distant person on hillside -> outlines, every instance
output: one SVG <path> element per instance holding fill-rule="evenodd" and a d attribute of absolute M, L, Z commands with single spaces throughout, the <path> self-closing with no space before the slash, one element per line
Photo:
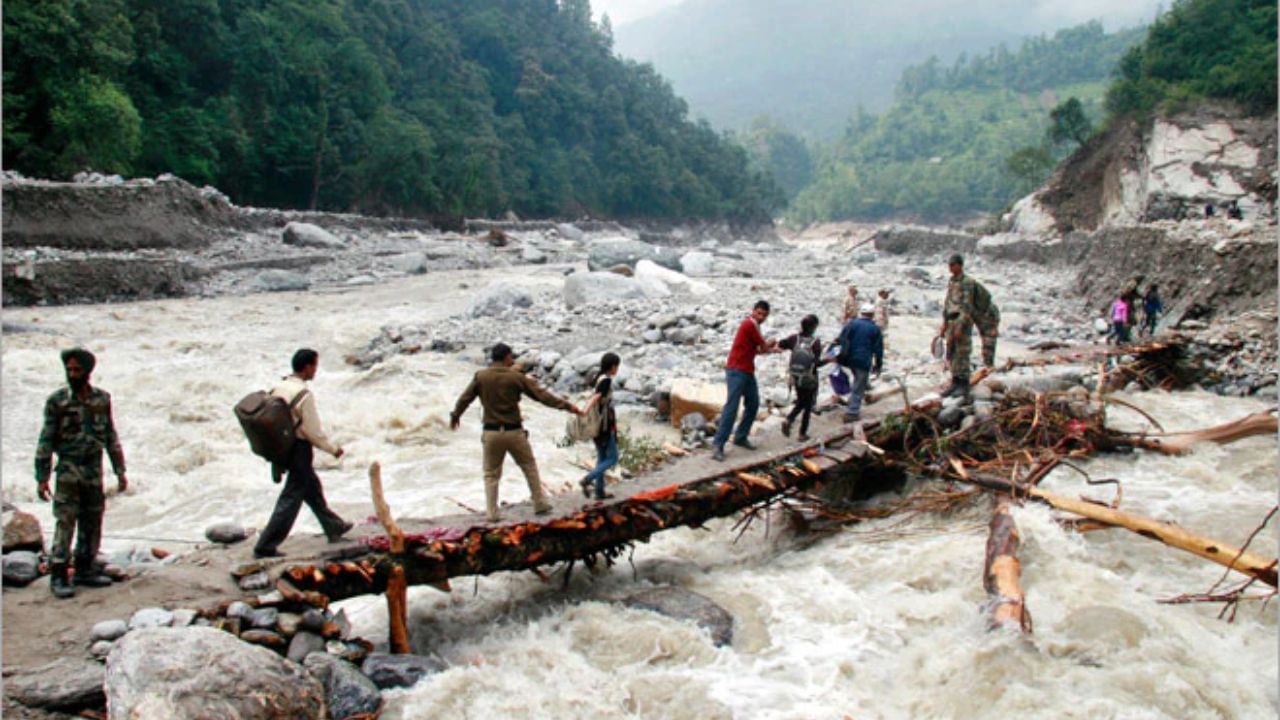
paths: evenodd
<path fill-rule="evenodd" d="M 887 349 L 887 332 L 890 320 L 890 298 L 891 290 L 887 288 L 881 288 L 878 292 L 878 296 L 875 302 L 875 311 L 872 319 L 881 330 L 883 341 Z"/>
<path fill-rule="evenodd" d="M 575 405 L 543 389 L 537 382 L 514 367 L 514 353 L 505 343 L 498 343 L 490 350 L 491 366 L 476 373 L 458 400 L 450 417 L 450 429 L 456 431 L 460 426 L 460 418 L 476 398 L 480 399 L 483 410 L 483 472 L 486 501 L 486 516 L 491 523 L 500 520 L 498 509 L 499 484 L 506 455 L 511 455 L 524 474 L 530 491 L 536 514 L 548 514 L 554 509 L 544 494 L 536 461 L 528 439 L 528 433 L 523 427 L 519 404 L 522 396 L 528 396 L 547 406 L 581 415 L 582 411 Z"/>
<path fill-rule="evenodd" d="M 315 350 L 304 348 L 296 351 L 291 360 L 292 372 L 270 393 L 289 404 L 296 429 L 296 440 L 289 451 L 286 480 L 269 521 L 255 544 L 254 556 L 260 558 L 281 556 L 278 547 L 288 536 L 303 504 L 307 505 L 316 517 L 329 541 L 336 542 L 354 526 L 330 509 L 325 498 L 321 482 L 313 467 L 315 447 L 337 458 L 343 457 L 344 449 L 330 441 L 322 427 L 314 396 L 306 384 L 315 378 L 320 358 Z"/>
<path fill-rule="evenodd" d="M 1153 283 L 1149 286 L 1143 301 L 1143 314 L 1141 332 L 1146 335 L 1151 335 L 1155 333 L 1159 317 L 1163 310 L 1163 304 L 1159 294 L 1157 285 Z"/>
<path fill-rule="evenodd" d="M 1228 204 L 1227 213 L 1228 218 L 1236 220 L 1243 220 L 1243 214 L 1238 202 L 1239 201 L 1234 199 Z"/>
<path fill-rule="evenodd" d="M 796 400 L 782 427 L 783 436 L 790 437 L 793 424 L 799 415 L 801 421 L 798 439 L 802 442 L 809 440 L 808 430 L 812 412 L 815 406 L 820 386 L 818 371 L 819 367 L 831 361 L 822 355 L 822 344 L 815 334 L 820 318 L 811 314 L 801 320 L 800 332 L 783 339 L 777 346 L 781 349 L 791 351 L 788 374 L 796 393 Z"/>
<path fill-rule="evenodd" d="M 860 304 L 858 297 L 858 287 L 852 284 L 848 286 L 846 298 L 843 299 L 841 323 L 845 323 L 857 317 Z"/>
<path fill-rule="evenodd" d="M 1212 219 L 1215 215 L 1215 206 L 1211 203 L 1207 203 L 1204 207 L 1204 215 L 1205 219 Z"/>
<path fill-rule="evenodd" d="M 590 499 L 593 486 L 595 491 L 595 499 L 602 500 L 614 497 L 605 491 L 605 473 L 617 464 L 619 459 L 617 419 L 613 403 L 613 382 L 620 368 L 621 359 L 617 354 L 609 352 L 602 355 L 599 375 L 594 392 L 583 412 L 589 414 L 595 406 L 600 406 L 600 430 L 593 440 L 597 453 L 597 464 L 580 482 L 584 495 Z"/>
<path fill-rule="evenodd" d="M 883 363 L 883 335 L 872 319 L 874 312 L 874 306 L 868 303 L 861 306 L 859 316 L 845 325 L 840 336 L 841 364 L 851 370 L 853 377 L 849 401 L 844 418 L 847 423 L 860 421 L 860 410 L 870 377 L 879 376 Z"/>
<path fill-rule="evenodd" d="M 95 565 L 100 543 L 105 500 L 102 478 L 102 454 L 105 449 L 118 480 L 118 489 L 122 492 L 128 488 L 124 456 L 113 421 L 110 394 L 90 384 L 90 378 L 96 364 L 96 357 L 86 349 L 74 348 L 60 353 L 67 384 L 50 395 L 44 405 L 43 423 L 35 455 L 35 477 L 38 497 L 43 501 L 52 501 L 55 529 L 49 559 L 51 593 L 60 600 L 76 594 L 72 584 L 90 587 L 105 587 L 113 582 Z M 73 536 L 76 541 L 74 550 L 75 578 L 68 578 Z M 55 486 L 50 487 L 50 477 L 56 472 Z"/>
<path fill-rule="evenodd" d="M 1117 345 L 1130 343 L 1129 327 L 1130 319 L 1130 304 L 1122 294 L 1114 300 L 1111 306 L 1112 335 Z"/>
<path fill-rule="evenodd" d="M 755 359 L 757 354 L 777 352 L 777 341 L 765 339 L 760 328 L 770 315 L 770 305 L 766 300 L 759 300 L 751 312 L 739 325 L 725 367 L 727 390 L 726 402 L 721 412 L 718 429 L 713 442 L 713 459 L 720 461 L 725 459 L 724 447 L 732 431 L 734 444 L 747 449 L 756 449 L 747 437 L 759 408 L 759 392 L 755 372 Z M 735 432 L 739 404 L 743 404 L 743 416 Z"/>

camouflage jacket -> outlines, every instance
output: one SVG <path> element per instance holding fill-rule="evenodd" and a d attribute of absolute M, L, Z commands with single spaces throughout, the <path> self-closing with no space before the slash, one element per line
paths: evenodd
<path fill-rule="evenodd" d="M 114 472 L 118 475 L 125 473 L 125 461 L 112 416 L 110 395 L 104 391 L 90 386 L 88 399 L 82 401 L 69 387 L 64 387 L 51 394 L 45 403 L 43 424 L 35 456 L 35 470 L 37 483 L 46 482 L 52 473 L 52 455 L 56 452 L 60 460 L 77 461 L 100 458 L 100 452 L 105 449 L 109 455 Z"/>
<path fill-rule="evenodd" d="M 944 321 L 960 320 L 964 323 L 973 322 L 983 327 L 998 324 L 1000 315 L 997 307 L 991 298 L 989 291 L 980 283 L 969 276 L 963 274 L 958 278 L 952 278 L 949 282 L 943 308 Z"/>

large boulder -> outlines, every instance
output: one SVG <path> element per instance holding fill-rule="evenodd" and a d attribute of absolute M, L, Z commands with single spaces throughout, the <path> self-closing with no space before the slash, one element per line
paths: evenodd
<path fill-rule="evenodd" d="M 20 550 L 3 554 L 2 567 L 3 585 L 8 586 L 24 587 L 40 577 L 39 566 L 39 558 L 35 552 L 24 550 Z"/>
<path fill-rule="evenodd" d="M 355 717 L 365 718 L 377 716 L 382 700 L 379 688 L 356 667 L 345 661 L 321 651 L 307 656 L 305 666 L 308 672 L 324 685 L 329 715 L 334 720 L 344 720 Z"/>
<path fill-rule="evenodd" d="M 182 628 L 153 628 L 134 631 L 119 640 L 107 659 L 105 691 L 112 720 L 235 718 L 242 720 L 271 719 L 325 720 L 326 716 L 325 693 L 321 683 L 299 667 L 267 649 L 245 643 L 222 631 L 199 626 Z"/>
<path fill-rule="evenodd" d="M 248 532 L 246 528 L 238 523 L 232 522 L 222 522 L 208 526 L 205 530 L 205 535 L 208 540 L 215 543 L 224 544 L 231 544 L 240 542 L 248 537 Z"/>
<path fill-rule="evenodd" d="M 341 249 L 346 247 L 346 243 L 335 235 L 313 224 L 300 222 L 290 222 L 285 227 L 282 234 L 283 243 L 291 245 L 327 249 Z"/>
<path fill-rule="evenodd" d="M 711 275 L 714 271 L 714 257 L 711 253 L 703 251 L 690 251 L 680 258 L 681 269 L 686 275 L 698 277 Z"/>
<path fill-rule="evenodd" d="M 916 256 L 948 256 L 955 253 L 971 253 L 977 244 L 977 236 L 964 233 L 950 233 L 924 227 L 893 225 L 878 229 L 874 236 L 874 246 L 878 251 L 899 254 L 908 254 Z"/>
<path fill-rule="evenodd" d="M 384 260 L 391 269 L 407 274 L 424 274 L 427 270 L 427 258 L 424 252 L 408 252 L 390 256 Z"/>
<path fill-rule="evenodd" d="M 593 271 L 607 270 L 621 265 L 634 268 L 640 260 L 649 260 L 674 270 L 680 270 L 680 259 L 672 250 L 660 248 L 638 240 L 624 239 L 617 239 L 598 243 L 591 250 L 588 256 L 588 268 Z"/>
<path fill-rule="evenodd" d="M 40 552 L 44 549 L 40 523 L 35 516 L 17 509 L 5 510 L 2 515 L 3 529 L 3 552 L 7 553 L 17 550 L 29 550 L 35 552 Z"/>
<path fill-rule="evenodd" d="M 682 419 L 687 415 L 697 413 L 714 423 L 718 419 L 727 395 L 727 389 L 723 384 L 702 382 L 686 378 L 678 378 L 673 381 L 670 393 L 670 419 L 673 427 L 680 428 Z"/>
<path fill-rule="evenodd" d="M 5 679 L 5 691 L 23 705 L 51 710 L 72 711 L 89 708 L 101 708 L 105 700 L 103 686 L 103 668 L 100 663 L 82 658 L 63 657 L 51 663 L 24 674 Z"/>
<path fill-rule="evenodd" d="M 533 302 L 532 294 L 526 289 L 514 286 L 509 282 L 497 281 L 490 284 L 480 291 L 472 300 L 467 309 L 467 315 L 471 317 L 496 316 L 516 308 L 527 308 L 532 306 Z"/>
<path fill-rule="evenodd" d="M 265 292 L 299 291 L 308 289 L 311 281 L 303 274 L 291 271 L 279 269 L 268 269 L 257 274 L 252 283 L 254 289 Z"/>
<path fill-rule="evenodd" d="M 623 598 L 622 603 L 630 607 L 652 611 L 679 620 L 693 622 L 708 630 L 715 645 L 720 646 L 727 645 L 732 642 L 734 620 L 731 614 L 705 596 L 676 586 L 663 586 L 640 591 Z"/>
<path fill-rule="evenodd" d="M 584 305 L 600 303 L 615 303 L 630 300 L 645 299 L 649 297 L 643 285 L 631 278 L 608 272 L 589 272 L 570 275 L 565 281 L 563 292 L 563 298 L 567 307 L 574 308 Z"/>
<path fill-rule="evenodd" d="M 713 292 L 713 288 L 706 283 L 692 279 L 681 273 L 661 266 L 649 260 L 641 260 L 636 264 L 634 276 L 637 281 L 647 286 L 653 285 L 658 286 L 673 294 L 682 294 L 705 295 Z"/>

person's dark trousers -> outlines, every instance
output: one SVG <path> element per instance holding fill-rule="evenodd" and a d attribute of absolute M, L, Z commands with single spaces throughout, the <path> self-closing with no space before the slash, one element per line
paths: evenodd
<path fill-rule="evenodd" d="M 328 507 L 320 481 L 313 468 L 314 451 L 312 445 L 305 441 L 297 441 L 290 452 L 287 478 L 270 519 L 260 535 L 254 550 L 259 553 L 274 551 L 288 537 L 303 502 L 312 510 L 327 535 L 336 534 L 344 528 L 346 522 Z"/>
<path fill-rule="evenodd" d="M 860 419 L 860 411 L 871 372 L 871 368 L 864 368 L 851 367 L 850 369 L 853 375 L 852 386 L 849 403 L 844 417 L 855 421 Z"/>
<path fill-rule="evenodd" d="M 792 424 L 798 416 L 801 417 L 799 435 L 807 435 L 812 411 L 815 406 L 818 392 L 818 385 L 808 389 L 796 387 L 797 400 L 787 418 L 787 423 Z"/>
<path fill-rule="evenodd" d="M 754 375 L 737 370 L 726 370 L 727 398 L 720 417 L 718 430 L 713 442 L 716 447 L 723 448 L 734 426 L 738 413 L 739 403 L 743 404 L 744 415 L 734 434 L 734 442 L 741 443 L 746 441 L 759 407 L 758 386 Z"/>

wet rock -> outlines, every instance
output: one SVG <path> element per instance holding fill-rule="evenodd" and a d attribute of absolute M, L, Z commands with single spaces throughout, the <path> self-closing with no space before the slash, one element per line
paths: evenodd
<path fill-rule="evenodd" d="M 942 408 L 937 417 L 939 424 L 946 428 L 952 428 L 958 426 L 963 420 L 965 416 L 962 406 L 957 405 Z"/>
<path fill-rule="evenodd" d="M 39 567 L 39 556 L 35 553 L 25 549 L 5 554 L 2 561 L 2 574 L 4 586 L 24 587 L 34 581 L 40 576 Z"/>
<path fill-rule="evenodd" d="M 266 589 L 272 586 L 270 575 L 265 570 L 247 575 L 239 579 L 238 584 L 241 590 L 248 592 Z"/>
<path fill-rule="evenodd" d="M 271 630 L 267 630 L 258 628 L 243 631 L 238 637 L 245 642 L 246 642 L 276 650 L 283 653 L 288 645 L 288 641 L 281 635 Z"/>
<path fill-rule="evenodd" d="M 478 293 L 469 304 L 466 313 L 470 317 L 497 316 L 516 308 L 530 308 L 533 304 L 533 298 L 530 292 L 526 289 L 514 286 L 505 281 L 499 281 L 490 284 Z"/>
<path fill-rule="evenodd" d="M 167 609 L 152 607 L 138 610 L 134 613 L 129 622 L 129 630 L 134 630 L 161 627 L 170 625 L 173 619 L 173 613 Z"/>
<path fill-rule="evenodd" d="M 324 614 L 320 611 L 315 609 L 307 609 L 302 615 L 300 624 L 300 628 L 306 631 L 318 633 L 321 632 L 326 621 Z"/>
<path fill-rule="evenodd" d="M 295 613 L 281 612 L 278 616 L 276 626 L 281 633 L 291 637 L 296 634 L 299 628 L 301 620 L 301 615 Z"/>
<path fill-rule="evenodd" d="M 703 595 L 679 587 L 663 586 L 637 592 L 622 599 L 623 604 L 630 607 L 652 611 L 682 621 L 691 621 L 708 630 L 716 646 L 729 645 L 732 641 L 734 619 L 730 613 Z"/>
<path fill-rule="evenodd" d="M 22 704 L 31 707 L 65 711 L 102 707 L 105 701 L 103 686 L 104 670 L 100 663 L 80 658 L 64 657 L 24 674 L 5 679 L 5 690 Z"/>
<path fill-rule="evenodd" d="M 291 222 L 285 226 L 282 235 L 282 239 L 285 244 L 303 247 L 310 247 L 326 249 L 341 249 L 346 247 L 346 243 L 335 235 L 313 224 L 300 222 Z"/>
<path fill-rule="evenodd" d="M 205 529 L 205 535 L 208 540 L 215 543 L 226 544 L 232 544 L 242 541 L 248 537 L 248 532 L 242 525 L 232 522 L 225 522 L 212 525 Z"/>
<path fill-rule="evenodd" d="M 244 617 L 249 625 L 256 628 L 275 628 L 279 615 L 279 611 L 275 608 L 271 607 L 253 609 Z"/>
<path fill-rule="evenodd" d="M 99 622 L 94 625 L 91 630 L 91 639 L 95 641 L 114 641 L 126 634 L 129 630 L 128 625 L 124 620 L 118 619 L 112 619 Z"/>
<path fill-rule="evenodd" d="M 372 653 L 364 660 L 361 670 L 379 689 L 411 687 L 424 677 L 444 670 L 447 666 L 441 661 L 435 658 L 416 655 L 392 655 L 380 653 Z"/>
<path fill-rule="evenodd" d="M 261 272 L 255 276 L 252 285 L 255 290 L 266 292 L 278 292 L 307 290 L 310 286 L 310 281 L 306 276 L 296 272 L 276 269 L 270 269 Z"/>
<path fill-rule="evenodd" d="M 133 632 L 121 639 L 108 658 L 106 673 L 106 693 L 113 718 L 168 718 L 174 720 L 205 718 L 293 718 L 299 720 L 321 720 L 325 718 L 323 685 L 299 667 L 267 649 L 242 642 L 226 633 L 205 627 L 155 628 Z"/>
<path fill-rule="evenodd" d="M 305 631 L 298 631 L 292 638 L 288 647 L 287 656 L 289 660 L 300 663 L 312 653 L 325 652 L 326 642 L 320 635 Z"/>
<path fill-rule="evenodd" d="M 336 720 L 343 720 L 354 716 L 371 717 L 376 715 L 382 703 L 382 698 L 378 687 L 352 664 L 324 653 L 316 652 L 306 657 L 304 664 L 308 672 L 324 685 L 329 715 Z"/>
<path fill-rule="evenodd" d="M 18 550 L 28 550 L 38 553 L 43 551 L 44 547 L 40 523 L 34 515 L 15 509 L 4 511 L 2 516 L 3 528 L 3 552 L 8 553 Z"/>

